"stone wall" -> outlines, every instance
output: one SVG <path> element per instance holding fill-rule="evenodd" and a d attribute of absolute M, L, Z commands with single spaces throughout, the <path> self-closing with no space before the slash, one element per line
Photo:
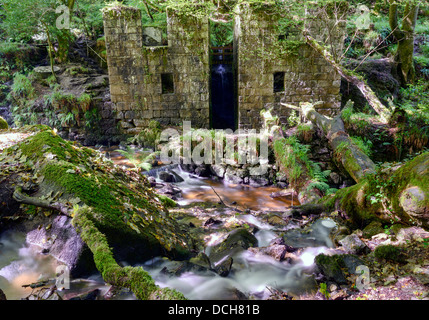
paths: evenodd
<path fill-rule="evenodd" d="M 134 8 L 122 7 L 117 10 L 112 9 L 104 12 L 104 25 L 110 88 L 111 99 L 115 106 L 115 113 L 114 117 L 118 120 L 124 132 L 131 133 L 137 132 L 136 127 L 142 117 L 144 117 L 143 111 L 139 103 L 143 98 L 144 69 L 142 58 L 142 36 L 141 11 Z"/>
<path fill-rule="evenodd" d="M 121 11 L 109 10 L 104 13 L 104 22 L 111 94 L 112 100 L 116 106 L 116 118 L 125 132 L 131 134 L 137 133 L 148 124 L 150 120 L 155 120 L 165 125 L 180 125 L 185 120 L 190 120 L 194 127 L 209 127 L 210 117 L 209 110 L 210 106 L 209 96 L 210 84 L 209 61 L 209 23 L 196 18 L 179 16 L 168 10 L 168 23 L 167 27 L 168 41 L 168 46 L 144 46 L 140 11 L 129 7 L 121 7 Z"/>
<path fill-rule="evenodd" d="M 280 101 L 297 106 L 299 102 L 324 101 L 318 108 L 319 112 L 326 115 L 332 115 L 338 113 L 340 108 L 340 90 L 341 78 L 329 64 L 309 46 L 303 43 L 293 54 L 287 55 L 277 54 L 276 44 L 279 36 L 287 40 L 303 40 L 296 30 L 291 30 L 286 34 L 280 35 L 277 29 L 279 16 L 271 13 L 267 14 L 267 7 L 262 10 L 258 10 L 248 3 L 240 7 L 240 14 L 236 20 L 235 27 L 236 73 L 238 84 L 237 88 L 239 117 L 238 122 L 240 128 L 261 128 L 260 110 L 272 107 L 274 114 L 278 116 L 282 124 L 286 124 L 291 110 L 281 105 Z M 320 17 L 311 15 L 311 19 L 305 20 L 311 35 L 315 36 L 317 40 L 325 40 L 325 25 L 321 23 Z M 342 51 L 343 33 L 342 26 L 335 29 L 335 34 L 332 38 L 338 51 Z M 274 73 L 284 73 L 284 89 L 274 93 Z"/>
<path fill-rule="evenodd" d="M 208 128 L 210 119 L 209 110 L 210 106 L 209 93 L 210 89 L 209 36 L 209 26 L 208 21 L 190 17 L 177 16 L 173 11 L 168 11 L 168 22 L 167 26 L 168 46 L 158 47 L 143 47 L 143 62 L 145 66 L 144 86 L 145 98 L 144 104 L 152 113 L 150 118 L 156 120 L 165 125 L 181 125 L 182 121 L 189 120 L 194 127 Z M 172 93 L 163 93 L 161 74 L 169 74 L 173 77 L 174 87 Z"/>

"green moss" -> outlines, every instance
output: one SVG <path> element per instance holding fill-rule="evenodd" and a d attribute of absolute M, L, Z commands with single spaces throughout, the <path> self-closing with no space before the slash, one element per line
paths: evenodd
<path fill-rule="evenodd" d="M 141 14 L 139 9 L 132 7 L 124 5 L 121 2 L 115 1 L 111 2 L 106 7 L 102 9 L 103 15 L 104 17 L 108 17 L 112 19 L 117 19 L 122 18 L 128 20 L 134 20 L 139 19 Z"/>
<path fill-rule="evenodd" d="M 5 130 L 9 129 L 9 128 L 8 124 L 4 118 L 0 117 L 0 130 Z"/>
<path fill-rule="evenodd" d="M 93 215 L 91 211 L 88 207 L 83 207 L 76 210 L 72 221 L 73 225 L 79 232 L 83 240 L 88 246 L 92 252 L 94 257 L 94 261 L 104 280 L 109 283 L 128 288 L 135 294 L 138 299 L 145 300 L 150 299 L 152 294 L 155 294 L 156 298 L 163 299 L 186 299 L 181 293 L 169 288 L 163 289 L 158 288 L 149 274 L 142 267 L 134 267 L 128 266 L 123 268 L 119 266 L 113 256 L 113 252 L 109 246 L 106 236 L 98 230 L 91 218 Z"/>
<path fill-rule="evenodd" d="M 403 260 L 401 253 L 401 251 L 398 247 L 391 245 L 379 245 L 374 251 L 374 256 L 378 259 L 383 259 L 395 262 L 402 262 Z"/>
<path fill-rule="evenodd" d="M 161 202 L 165 207 L 169 208 L 173 208 L 177 206 L 177 203 L 175 201 L 168 197 L 163 195 L 160 195 L 158 196 Z"/>
<path fill-rule="evenodd" d="M 47 128 L 42 128 L 41 132 L 26 140 L 20 145 L 20 149 L 24 155 L 31 159 L 35 160 L 41 158 L 45 154 L 50 153 L 57 156 L 58 160 L 66 160 L 71 158 L 80 160 L 81 156 L 72 145 L 72 143 L 64 140 L 53 132 L 49 127 L 45 127 Z"/>

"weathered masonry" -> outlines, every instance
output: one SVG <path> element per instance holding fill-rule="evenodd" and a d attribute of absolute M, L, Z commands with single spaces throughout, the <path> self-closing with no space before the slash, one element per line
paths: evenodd
<path fill-rule="evenodd" d="M 116 118 L 125 132 L 131 134 L 137 133 L 148 124 L 150 120 L 156 120 L 165 125 L 181 125 L 184 120 L 191 121 L 193 127 L 208 128 L 212 126 L 211 85 L 210 29 L 208 19 L 182 15 L 167 9 L 167 45 L 151 43 L 148 39 L 157 39 L 156 30 L 142 28 L 140 10 L 128 7 L 121 7 L 104 11 L 104 23 L 109 74 L 111 98 L 114 103 Z M 270 105 L 282 123 L 286 123 L 290 110 L 281 106 L 280 101 L 292 104 L 309 101 L 324 101 L 324 105 L 319 105 L 318 112 L 329 115 L 336 114 L 340 107 L 340 77 L 326 61 L 304 43 L 298 49 L 298 55 L 277 55 L 276 43 L 280 36 L 286 39 L 299 39 L 300 35 L 292 30 L 284 34 L 276 34 L 277 17 L 262 10 L 257 10 L 248 4 L 240 7 L 240 13 L 235 20 L 233 52 L 234 96 L 230 103 L 235 112 L 235 128 L 261 128 L 260 111 Z M 312 35 L 321 40 L 326 36 L 326 26 L 315 16 L 307 22 Z M 342 28 L 337 27 L 330 30 L 331 41 L 338 50 L 342 50 L 343 34 Z"/>

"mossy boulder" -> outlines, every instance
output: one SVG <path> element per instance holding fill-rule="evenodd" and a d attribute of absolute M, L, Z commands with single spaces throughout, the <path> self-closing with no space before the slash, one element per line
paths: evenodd
<path fill-rule="evenodd" d="M 331 256 L 323 254 L 318 254 L 315 259 L 315 263 L 322 273 L 328 280 L 333 281 L 339 284 L 347 284 L 347 280 L 341 268 L 341 260 L 339 259 L 339 255 L 335 255 Z"/>
<path fill-rule="evenodd" d="M 3 151 L 0 157 L 0 181 L 8 181 L 8 185 L 16 187 L 12 197 L 24 208 L 35 205 L 62 214 L 73 220 L 73 225 L 94 255 L 95 264 L 101 273 L 106 275 L 107 279 L 116 279 L 111 271 L 125 272 L 113 260 L 117 259 L 131 263 L 142 262 L 154 256 L 161 255 L 176 259 L 188 257 L 193 246 L 192 241 L 171 216 L 165 206 L 165 199 L 161 199 L 151 188 L 147 178 L 139 171 L 127 170 L 116 166 L 97 152 L 62 139 L 50 127 L 40 126 L 35 129 L 36 133 L 17 144 Z M 101 250 L 98 240 L 108 243 L 109 251 Z M 113 268 L 104 266 L 106 261 L 111 261 Z M 149 294 L 142 294 L 143 298 Z"/>
<path fill-rule="evenodd" d="M 7 122 L 4 118 L 0 117 L 0 130 L 9 129 L 8 123 Z"/>

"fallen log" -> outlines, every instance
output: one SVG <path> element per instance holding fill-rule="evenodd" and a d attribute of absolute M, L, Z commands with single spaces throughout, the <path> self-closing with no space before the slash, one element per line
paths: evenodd
<path fill-rule="evenodd" d="M 331 119 L 318 113 L 315 109 L 313 104 L 309 103 L 301 103 L 301 108 L 303 115 L 319 128 L 320 128 L 328 140 L 330 146 L 334 152 L 336 162 L 342 165 L 342 166 L 358 184 L 367 174 L 374 173 L 376 167 L 373 161 L 361 150 L 354 144 L 345 130 L 341 115 L 338 115 Z"/>
<path fill-rule="evenodd" d="M 423 154 L 401 166 L 383 171 L 377 170 L 373 161 L 356 146 L 352 142 L 349 136 L 345 131 L 343 123 L 339 115 L 331 119 L 318 113 L 312 103 L 300 103 L 300 110 L 302 114 L 320 129 L 327 138 L 335 156 L 335 161 L 343 167 L 358 184 L 337 191 L 335 195 L 327 196 L 313 203 L 323 204 L 325 211 L 341 210 L 351 223 L 358 227 L 364 226 L 375 219 L 390 223 L 393 221 L 408 225 L 418 225 L 424 227 L 429 227 L 429 151 Z"/>
<path fill-rule="evenodd" d="M 325 59 L 343 78 L 357 87 L 361 92 L 368 102 L 369 104 L 380 117 L 381 122 L 388 123 L 392 113 L 387 107 L 383 105 L 374 92 L 366 83 L 362 78 L 354 74 L 342 66 L 332 57 L 331 53 L 320 44 L 312 37 L 308 33 L 304 31 L 303 35 L 306 42 L 309 45 Z"/>

